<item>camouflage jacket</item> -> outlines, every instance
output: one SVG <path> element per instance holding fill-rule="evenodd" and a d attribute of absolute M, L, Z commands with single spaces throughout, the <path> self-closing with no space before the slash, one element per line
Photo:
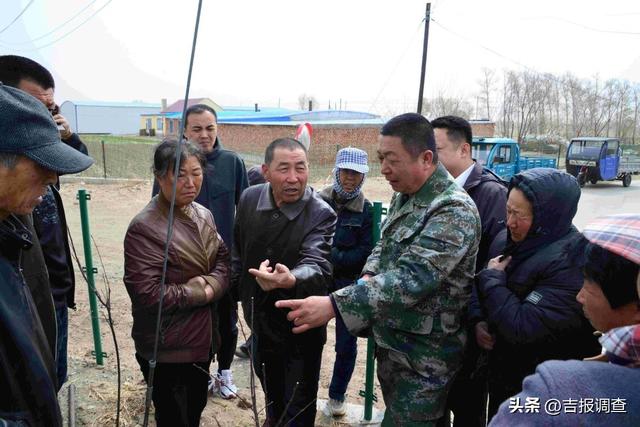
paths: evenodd
<path fill-rule="evenodd" d="M 481 231 L 479 215 L 473 202 L 466 192 L 456 185 L 441 164 L 419 190 L 402 204 L 400 193 L 392 198 L 388 216 L 382 226 L 382 236 L 368 259 L 363 271 L 375 276 L 365 285 L 353 285 L 333 293 L 334 300 L 342 318 L 352 334 L 374 336 L 377 345 L 404 354 L 414 370 L 422 371 L 420 359 L 446 353 L 445 343 L 455 342 L 457 347 L 464 347 L 465 335 L 462 317 L 469 301 Z"/>

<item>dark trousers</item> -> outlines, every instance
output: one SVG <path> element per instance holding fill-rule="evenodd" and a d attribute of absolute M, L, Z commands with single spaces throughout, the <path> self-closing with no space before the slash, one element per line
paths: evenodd
<path fill-rule="evenodd" d="M 314 342 L 295 337 L 284 344 L 277 345 L 267 342 L 263 342 L 253 333 L 252 342 L 254 350 L 254 368 L 260 380 L 266 397 L 267 411 L 267 426 L 284 425 L 293 427 L 314 426 L 316 413 L 316 401 L 324 341 Z"/>
<path fill-rule="evenodd" d="M 340 401 L 344 401 L 347 388 L 354 370 L 357 353 L 357 338 L 349 333 L 341 317 L 337 315 L 336 320 L 336 335 L 335 352 L 336 354 L 331 382 L 329 388 L 329 398 Z"/>
<path fill-rule="evenodd" d="M 488 373 L 488 353 L 479 348 L 475 340 L 475 336 L 470 333 L 461 369 L 457 374 L 447 398 L 447 410 L 454 413 L 454 427 L 484 427 L 488 424 L 486 415 L 488 391 L 487 379 Z M 447 411 L 438 427 L 450 427 L 450 418 Z"/>
<path fill-rule="evenodd" d="M 61 307 L 56 307 L 55 311 L 57 328 L 56 356 L 56 365 L 58 385 L 58 391 L 67 380 L 67 355 L 68 333 L 68 308 L 66 304 Z"/>
<path fill-rule="evenodd" d="M 207 403 L 207 389 L 209 377 L 208 373 L 210 362 L 199 362 L 197 363 L 157 363 L 155 370 L 152 397 L 155 409 L 155 419 L 158 427 L 199 427 L 201 414 Z M 136 358 L 139 364 L 145 380 L 148 381 L 149 369 L 148 361 L 136 354 Z"/>
<path fill-rule="evenodd" d="M 218 328 L 221 340 L 219 348 L 217 352 L 218 371 L 226 370 L 230 369 L 234 356 L 236 348 L 238 336 L 237 320 L 237 302 L 234 301 L 228 292 L 218 302 L 217 306 L 219 321 Z"/>

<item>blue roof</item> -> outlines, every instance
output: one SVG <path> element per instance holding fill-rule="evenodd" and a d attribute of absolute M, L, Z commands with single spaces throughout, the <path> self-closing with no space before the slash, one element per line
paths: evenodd
<path fill-rule="evenodd" d="M 295 110 L 280 108 L 261 108 L 257 113 L 253 107 L 224 107 L 224 110 L 217 112 L 219 123 L 253 124 L 290 125 L 296 125 L 300 123 L 307 122 L 314 124 L 370 124 L 374 125 L 383 124 L 384 120 L 379 116 L 364 112 L 341 110 L 319 110 L 313 111 Z M 168 118 L 177 119 L 181 119 L 181 113 L 168 113 L 163 115 Z"/>
<path fill-rule="evenodd" d="M 118 107 L 141 108 L 156 108 L 161 109 L 161 103 L 154 103 L 132 102 L 121 102 L 99 101 L 78 101 L 68 100 L 67 102 L 71 103 L 77 106 L 88 106 L 111 107 Z"/>

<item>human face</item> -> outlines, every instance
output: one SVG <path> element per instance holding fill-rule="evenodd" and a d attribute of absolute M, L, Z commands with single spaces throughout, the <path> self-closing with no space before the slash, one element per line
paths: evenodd
<path fill-rule="evenodd" d="M 187 122 L 185 131 L 185 135 L 187 139 L 198 144 L 204 153 L 208 153 L 212 152 L 217 136 L 217 122 L 215 117 L 209 110 L 202 113 L 193 113 L 187 116 Z"/>
<path fill-rule="evenodd" d="M 342 185 L 343 190 L 349 193 L 354 191 L 361 183 L 365 175 L 354 170 L 346 169 L 339 169 L 339 175 L 340 181 Z"/>
<path fill-rule="evenodd" d="M 176 193 L 175 206 L 181 208 L 193 202 L 199 193 L 202 185 L 203 175 L 201 164 L 195 156 L 190 156 L 183 160 L 179 172 Z M 173 168 L 170 169 L 164 177 L 157 178 L 162 194 L 166 200 L 171 200 L 173 181 Z"/>
<path fill-rule="evenodd" d="M 433 153 L 429 150 L 424 151 L 416 158 L 404 148 L 401 138 L 397 136 L 383 136 L 381 135 L 379 139 L 378 156 L 381 166 L 381 172 L 389 183 L 394 191 L 410 195 L 416 193 L 431 175 L 435 169 L 435 165 L 431 164 L 433 157 Z"/>
<path fill-rule="evenodd" d="M 18 84 L 18 89 L 25 91 L 39 100 L 51 111 L 55 108 L 54 95 L 54 89 L 50 88 L 46 89 L 31 80 L 27 80 L 23 79 Z"/>
<path fill-rule="evenodd" d="M 435 128 L 434 131 L 438 159 L 454 178 L 458 177 L 463 172 L 469 167 L 472 162 L 468 152 L 469 145 L 465 143 L 456 144 L 451 140 L 447 134 L 447 129 L 441 128 Z"/>
<path fill-rule="evenodd" d="M 511 234 L 511 239 L 515 242 L 521 242 L 526 238 L 533 221 L 533 217 L 532 206 L 522 191 L 516 188 L 514 188 L 510 191 L 506 206 L 506 210 L 507 226 Z"/>
<path fill-rule="evenodd" d="M 640 321 L 640 311 L 636 303 L 630 303 L 614 309 L 610 305 L 600 286 L 596 283 L 586 278 L 585 278 L 581 289 L 576 297 L 577 301 L 581 304 L 585 315 L 594 328 L 604 333 L 614 328 L 635 324 Z"/>
<path fill-rule="evenodd" d="M 20 156 L 14 168 L 10 169 L 0 165 L 0 219 L 4 219 L 11 214 L 24 215 L 30 214 L 36 206 L 42 202 L 42 198 L 47 190 L 47 186 L 56 182 L 57 176 L 55 172 L 44 168 L 28 158 Z"/>
<path fill-rule="evenodd" d="M 273 197 L 278 208 L 284 203 L 293 203 L 301 199 L 304 193 L 308 179 L 308 164 L 306 154 L 303 149 L 291 149 L 279 147 L 274 150 L 272 162 L 268 165 L 263 165 L 263 174 L 271 186 Z"/>

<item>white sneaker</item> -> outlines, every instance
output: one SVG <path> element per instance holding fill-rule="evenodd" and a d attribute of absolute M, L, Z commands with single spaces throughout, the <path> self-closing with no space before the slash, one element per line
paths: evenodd
<path fill-rule="evenodd" d="M 329 411 L 332 416 L 337 417 L 345 415 L 346 411 L 346 405 L 344 401 L 335 400 L 330 398 L 328 401 L 328 407 Z"/>
<path fill-rule="evenodd" d="M 238 390 L 233 381 L 232 370 L 222 370 L 216 379 L 219 381 L 219 388 L 218 392 L 220 396 L 224 399 L 232 399 L 236 397 Z"/>

